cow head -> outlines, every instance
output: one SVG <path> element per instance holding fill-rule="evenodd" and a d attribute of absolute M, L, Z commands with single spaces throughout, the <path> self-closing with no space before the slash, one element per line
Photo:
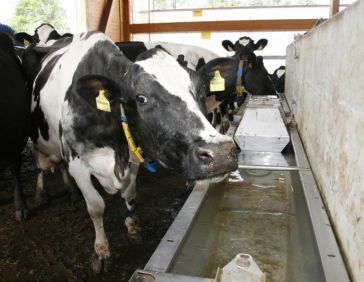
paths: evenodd
<path fill-rule="evenodd" d="M 25 46 L 32 43 L 41 46 L 49 45 L 49 42 L 53 42 L 63 37 L 72 37 L 72 34 L 68 33 L 64 34 L 65 35 L 60 35 L 55 28 L 51 25 L 47 23 L 43 23 L 35 29 L 34 35 L 32 36 L 25 32 L 20 32 L 16 34 L 15 35 L 15 39 L 16 38 L 18 42 L 22 42 Z"/>
<path fill-rule="evenodd" d="M 218 70 L 221 76 L 224 80 L 225 86 L 223 91 L 211 92 L 208 87 L 208 96 L 214 95 L 217 101 L 223 101 L 232 95 L 235 91 L 237 83 L 237 72 L 239 65 L 239 60 L 231 57 L 226 57 L 224 58 L 218 58 L 210 61 L 201 68 L 198 72 L 202 79 L 208 84 L 213 79 L 215 71 Z M 243 85 L 248 92 L 253 95 L 275 95 L 275 92 L 267 71 L 264 66 L 262 57 L 258 56 L 250 64 L 245 66 L 242 77 L 243 77 Z M 212 109 L 208 109 L 209 112 Z"/>
<path fill-rule="evenodd" d="M 130 64 L 124 79 L 127 83 L 126 95 L 122 95 L 122 101 L 125 107 L 133 133 L 137 133 L 136 137 L 145 155 L 157 160 L 164 166 L 182 172 L 187 179 L 191 180 L 211 178 L 223 175 L 237 168 L 236 151 L 233 140 L 229 137 L 219 134 L 210 124 L 205 117 L 206 110 L 205 101 L 206 89 L 201 79 L 197 74 L 182 67 L 173 57 L 163 50 L 159 49 L 152 49 L 140 55 L 134 64 Z"/>
<path fill-rule="evenodd" d="M 256 43 L 249 37 L 243 36 L 245 37 L 241 37 L 234 45 L 230 40 L 224 40 L 222 43 L 223 47 L 228 51 L 232 51 L 235 52 L 234 58 L 235 57 L 236 57 L 242 60 L 249 60 L 252 56 L 256 50 L 263 50 L 268 43 L 268 39 L 261 39 Z"/>
<path fill-rule="evenodd" d="M 276 90 L 275 92 L 274 86 L 270 78 L 269 74 L 264 65 L 263 61 L 263 57 L 257 55 L 255 62 L 252 63 L 252 67 L 245 73 L 244 78 L 244 84 L 247 91 L 253 95 L 276 95 Z"/>
<path fill-rule="evenodd" d="M 285 66 L 280 66 L 280 67 L 276 69 L 272 75 L 270 75 L 270 77 L 277 92 L 282 93 L 284 93 L 285 81 Z"/>

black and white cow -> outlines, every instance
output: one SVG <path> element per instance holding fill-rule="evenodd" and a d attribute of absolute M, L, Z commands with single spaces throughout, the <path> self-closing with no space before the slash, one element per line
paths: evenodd
<path fill-rule="evenodd" d="M 191 45 L 168 42 L 160 41 L 134 41 L 130 42 L 117 42 L 116 44 L 128 59 L 135 61 L 136 57 L 142 52 L 149 49 L 156 48 L 161 48 L 165 50 L 178 60 L 181 64 L 193 70 L 198 70 L 202 66 L 209 61 L 219 57 L 218 55 L 204 48 L 196 46 Z"/>
<path fill-rule="evenodd" d="M 270 77 L 277 92 L 280 93 L 284 93 L 285 83 L 285 66 L 281 66 L 275 70 L 274 73 L 270 75 Z"/>
<path fill-rule="evenodd" d="M 10 166 L 14 181 L 14 189 L 15 214 L 18 221 L 26 217 L 28 213 L 22 192 L 19 176 L 20 172 L 21 158 L 20 154 L 24 147 L 28 139 L 30 131 L 30 100 L 26 95 L 25 81 L 21 71 L 20 63 L 15 53 L 13 43 L 9 36 L 3 33 L 0 33 L 0 124 L 0 130 L 1 134 L 0 143 L 0 170 Z"/>
<path fill-rule="evenodd" d="M 156 41 L 146 42 L 122 42 L 116 43 L 120 49 L 126 56 L 132 60 L 141 52 L 152 47 L 157 47 L 165 49 L 175 57 L 182 66 L 186 66 L 200 73 L 206 85 L 210 85 L 210 82 L 213 78 L 216 70 L 218 70 L 225 81 L 225 85 L 224 90 L 218 91 L 212 91 L 208 86 L 208 112 L 212 111 L 218 104 L 223 118 L 224 118 L 224 124 L 228 124 L 227 115 L 227 109 L 229 104 L 232 113 L 234 106 L 234 102 L 237 98 L 236 92 L 237 80 L 237 75 L 239 67 L 239 61 L 243 61 L 242 80 L 242 84 L 248 92 L 254 95 L 275 95 L 274 89 L 269 80 L 268 74 L 261 62 L 256 62 L 256 57 L 254 53 L 256 49 L 262 50 L 266 46 L 268 41 L 265 39 L 260 39 L 256 45 L 252 39 L 243 36 L 236 44 L 236 48 L 230 41 L 224 40 L 223 45 L 229 50 L 237 50 L 236 54 L 231 57 L 220 57 L 216 54 L 206 49 L 199 47 L 190 45 Z M 240 99 L 242 103 L 245 99 Z M 228 42 L 233 46 L 231 47 Z"/>
<path fill-rule="evenodd" d="M 31 44 L 36 44 L 39 46 L 47 46 L 51 45 L 56 41 L 61 38 L 68 37 L 72 37 L 72 34 L 68 33 L 61 35 L 58 32 L 52 25 L 47 23 L 43 23 L 35 29 L 34 35 L 29 35 L 28 33 L 24 32 L 20 32 L 15 34 L 15 38 L 20 42 L 24 42 L 24 40 L 26 40 Z"/>
<path fill-rule="evenodd" d="M 180 66 L 172 56 L 160 49 L 151 49 L 141 54 L 133 64 L 119 50 L 110 39 L 103 34 L 94 32 L 75 35 L 71 38 L 65 38 L 48 47 L 35 47 L 33 51 L 44 54 L 38 66 L 31 67 L 36 73 L 32 90 L 32 112 L 36 128 L 32 135 L 38 165 L 43 170 L 49 169 L 54 163 L 66 161 L 70 173 L 75 180 L 85 199 L 89 213 L 94 225 L 96 236 L 94 245 L 96 254 L 92 261 L 92 267 L 95 272 L 100 271 L 103 262 L 110 257 L 109 245 L 103 226 L 104 201 L 91 182 L 91 176 L 95 176 L 107 192 L 113 194 L 119 192 L 125 200 L 129 212 L 133 213 L 133 201 L 136 195 L 135 188 L 136 175 L 129 167 L 129 150 L 121 124 L 121 105 L 125 110 L 133 137 L 145 155 L 157 161 L 163 166 L 181 172 L 187 180 L 203 180 L 216 181 L 237 168 L 236 149 L 232 139 L 217 132 L 208 122 L 205 117 L 205 89 L 202 81 L 198 75 Z M 135 233 L 137 229 L 134 217 L 130 214 L 125 221 L 129 234 Z M 103 99 L 103 107 L 99 107 L 98 99 Z"/>

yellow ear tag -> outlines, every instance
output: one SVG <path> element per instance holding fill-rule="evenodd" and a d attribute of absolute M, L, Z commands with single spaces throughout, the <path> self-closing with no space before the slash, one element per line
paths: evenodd
<path fill-rule="evenodd" d="M 99 94 L 96 98 L 96 103 L 97 109 L 102 111 L 111 112 L 110 104 L 106 97 L 105 96 L 105 90 L 101 89 L 100 91 L 99 89 Z"/>
<path fill-rule="evenodd" d="M 210 82 L 210 90 L 211 92 L 224 91 L 225 89 L 225 79 L 221 77 L 219 70 L 216 70 L 214 74 L 214 76 Z"/>
<path fill-rule="evenodd" d="M 23 41 L 24 46 L 27 47 L 30 45 L 30 41 L 29 41 L 25 39 Z"/>

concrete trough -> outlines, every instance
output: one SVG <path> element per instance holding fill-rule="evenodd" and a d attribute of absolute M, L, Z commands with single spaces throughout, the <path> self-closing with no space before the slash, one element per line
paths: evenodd
<path fill-rule="evenodd" d="M 143 270 L 137 270 L 130 281 L 307 281 L 350 281 L 333 232 L 307 159 L 297 130 L 292 126 L 289 131 L 293 148 L 284 153 L 243 151 L 239 157 L 239 169 L 223 182 L 215 184 L 198 183 Z M 251 280 L 246 274 L 234 279 L 223 279 L 221 269 L 235 258 L 238 253 L 250 254 L 264 275 L 264 280 Z"/>

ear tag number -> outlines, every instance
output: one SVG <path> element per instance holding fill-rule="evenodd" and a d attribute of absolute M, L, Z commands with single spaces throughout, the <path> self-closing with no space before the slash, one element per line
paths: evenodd
<path fill-rule="evenodd" d="M 211 92 L 224 91 L 225 89 L 225 79 L 221 77 L 219 70 L 216 70 L 214 74 L 214 76 L 210 82 L 210 90 Z"/>
<path fill-rule="evenodd" d="M 97 109 L 103 111 L 107 112 L 111 112 L 110 104 L 109 102 L 105 96 L 105 90 L 101 89 L 100 91 L 99 89 L 99 94 L 96 98 L 96 103 Z"/>

